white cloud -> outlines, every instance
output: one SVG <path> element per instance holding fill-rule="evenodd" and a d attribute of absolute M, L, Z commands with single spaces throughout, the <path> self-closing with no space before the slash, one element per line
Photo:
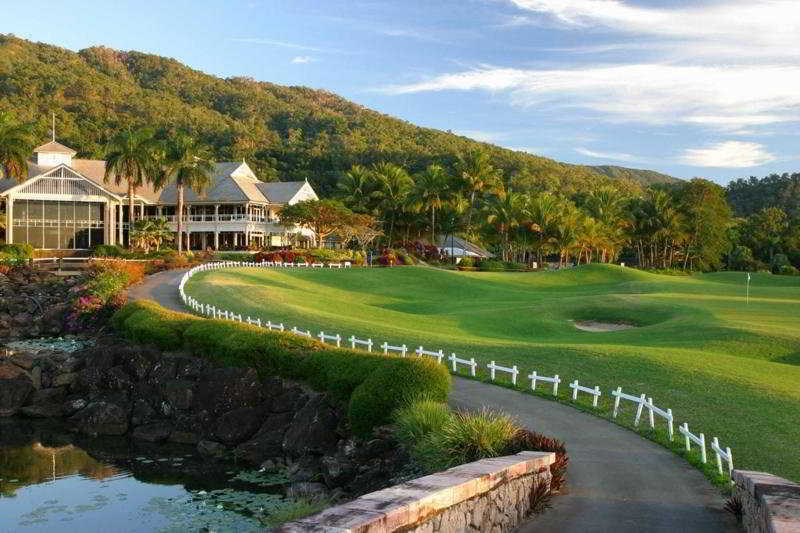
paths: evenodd
<path fill-rule="evenodd" d="M 382 88 L 387 93 L 402 94 L 452 90 L 467 91 L 509 92 L 512 103 L 522 106 L 555 106 L 587 109 L 609 120 L 661 124 L 680 122 L 731 130 L 797 120 L 800 116 L 800 65 L 689 66 L 653 63 L 592 66 L 572 69 L 534 70 L 485 66 L 461 72 L 440 75 L 421 82 Z"/>
<path fill-rule="evenodd" d="M 767 151 L 764 145 L 752 142 L 734 141 L 725 141 L 704 148 L 690 149 L 686 150 L 680 160 L 683 164 L 701 167 L 734 168 L 744 168 L 760 166 L 777 160 L 775 155 Z"/>
<path fill-rule="evenodd" d="M 590 150 L 586 148 L 576 148 L 575 151 L 588 157 L 599 159 L 629 162 L 644 162 L 638 157 L 631 154 L 615 152 L 601 152 Z"/>
<path fill-rule="evenodd" d="M 295 56 L 291 61 L 291 63 L 296 64 L 304 64 L 309 63 L 314 61 L 314 58 L 313 58 L 309 56 Z"/>
<path fill-rule="evenodd" d="M 796 0 L 733 0 L 702 4 L 696 3 L 690 7 L 658 8 L 639 6 L 620 0 L 509 0 L 512 4 L 528 14 L 533 24 L 542 19 L 580 30 L 600 28 L 638 36 L 669 40 L 681 47 L 691 47 L 698 53 L 738 58 L 749 56 L 771 56 L 794 60 L 800 41 L 800 19 Z"/>

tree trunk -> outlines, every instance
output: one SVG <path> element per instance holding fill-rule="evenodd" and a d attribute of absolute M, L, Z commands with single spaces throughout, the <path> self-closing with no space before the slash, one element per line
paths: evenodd
<path fill-rule="evenodd" d="M 431 238 L 431 245 L 435 246 L 436 244 L 435 235 L 435 214 L 436 210 L 435 206 L 432 206 Z"/>
<path fill-rule="evenodd" d="M 133 230 L 133 225 L 135 217 L 134 208 L 134 189 L 132 181 L 129 181 L 128 184 L 129 208 L 129 217 L 128 240 L 128 247 L 132 249 L 133 248 L 131 235 Z"/>
<path fill-rule="evenodd" d="M 177 226 L 178 248 L 178 254 L 182 253 L 183 247 L 182 233 L 183 231 L 183 220 L 184 194 L 184 188 L 182 183 L 177 183 Z"/>

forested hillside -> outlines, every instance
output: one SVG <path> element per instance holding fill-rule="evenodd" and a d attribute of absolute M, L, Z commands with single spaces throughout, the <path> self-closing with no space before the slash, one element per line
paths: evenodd
<path fill-rule="evenodd" d="M 415 173 L 436 162 L 449 167 L 461 153 L 480 147 L 490 153 L 493 165 L 530 190 L 557 190 L 565 195 L 608 182 L 627 192 L 639 191 L 641 184 L 675 181 L 667 175 L 614 167 L 598 168 L 565 164 L 546 158 L 492 146 L 446 132 L 417 126 L 362 107 L 327 91 L 277 85 L 245 78 L 222 79 L 194 70 L 174 60 L 150 54 L 117 51 L 102 47 L 88 48 L 77 53 L 46 44 L 34 43 L 8 35 L 0 35 L 0 111 L 11 111 L 19 121 L 36 123 L 39 136 L 44 140 L 49 134 L 51 112 L 57 112 L 58 140 L 80 151 L 80 156 L 101 158 L 108 138 L 122 127 L 147 125 L 171 131 L 185 129 L 212 146 L 218 159 L 247 159 L 263 180 L 296 180 L 308 178 L 324 196 L 330 194 L 341 175 L 355 164 L 368 165 L 384 161 L 396 163 Z"/>

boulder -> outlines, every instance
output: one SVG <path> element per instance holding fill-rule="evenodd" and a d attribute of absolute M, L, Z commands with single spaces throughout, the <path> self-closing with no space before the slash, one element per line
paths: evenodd
<path fill-rule="evenodd" d="M 198 435 L 196 433 L 184 431 L 174 430 L 169 437 L 169 441 L 171 442 L 183 444 L 197 444 L 200 440 Z"/>
<path fill-rule="evenodd" d="M 122 391 L 131 391 L 134 385 L 134 382 L 123 366 L 119 365 L 105 370 L 104 379 L 106 387 L 111 390 Z"/>
<path fill-rule="evenodd" d="M 134 439 L 142 440 L 150 442 L 158 442 L 163 441 L 170 437 L 172 430 L 171 424 L 162 421 L 144 425 L 138 427 L 133 430 L 132 435 Z"/>
<path fill-rule="evenodd" d="M 217 416 L 226 412 L 245 407 L 255 407 L 263 401 L 264 393 L 256 371 L 252 368 L 234 368 L 217 368 L 209 370 L 202 375 L 198 383 L 196 393 L 196 401 L 199 408 L 206 411 L 212 416 Z"/>
<path fill-rule="evenodd" d="M 304 407 L 297 412 L 283 439 L 283 450 L 292 455 L 300 457 L 310 454 L 317 454 L 324 455 L 334 450 L 339 439 L 336 431 L 339 421 L 337 414 L 324 395 L 316 395 L 309 400 Z"/>
<path fill-rule="evenodd" d="M 54 418 L 61 417 L 64 413 L 63 405 L 56 403 L 42 403 L 44 404 L 26 406 L 19 409 L 19 413 L 30 418 Z"/>
<path fill-rule="evenodd" d="M 227 453 L 227 449 L 223 444 L 216 442 L 205 440 L 200 440 L 197 445 L 197 449 L 200 454 L 207 457 L 212 457 L 219 458 L 224 457 Z"/>
<path fill-rule="evenodd" d="M 160 356 L 159 352 L 153 348 L 134 346 L 127 346 L 120 349 L 119 357 L 129 374 L 133 376 L 135 380 L 141 380 L 146 377 Z"/>
<path fill-rule="evenodd" d="M 33 384 L 31 379 L 24 370 L 17 366 L 9 363 L 0 363 L 0 417 L 6 417 L 14 414 L 24 405 L 34 389 Z"/>
<path fill-rule="evenodd" d="M 223 414 L 218 420 L 214 432 L 215 437 L 220 441 L 228 445 L 237 444 L 249 438 L 258 430 L 261 425 L 262 419 L 262 411 L 259 409 L 246 407 Z"/>
<path fill-rule="evenodd" d="M 75 383 L 79 376 L 79 374 L 74 372 L 69 373 L 61 374 L 55 376 L 52 380 L 52 387 L 57 387 L 70 386 Z M 92 379 L 87 379 L 87 382 L 92 383 L 96 382 Z M 100 382 L 100 375 L 98 375 L 96 381 Z"/>
<path fill-rule="evenodd" d="M 122 407 L 114 403 L 102 400 L 93 402 L 88 405 L 70 418 L 75 424 L 79 431 L 88 435 L 94 436 L 103 435 L 124 435 L 128 430 L 129 425 L 127 411 Z"/>
<path fill-rule="evenodd" d="M 66 394 L 66 389 L 59 387 L 57 388 L 44 388 L 36 391 L 31 395 L 30 402 L 33 405 L 37 405 L 51 403 L 57 403 L 62 402 Z"/>
<path fill-rule="evenodd" d="M 293 413 L 286 413 L 269 416 L 264 422 L 259 430 L 250 440 L 239 445 L 234 452 L 235 456 L 253 465 L 261 465 L 265 460 L 283 455 L 283 437 L 287 427 L 293 417 Z"/>
<path fill-rule="evenodd" d="M 143 399 L 139 398 L 139 399 L 134 400 L 132 409 L 131 420 L 131 424 L 134 426 L 138 426 L 150 423 L 152 421 L 156 418 L 157 414 L 150 404 L 150 403 Z"/>
<path fill-rule="evenodd" d="M 303 403 L 306 399 L 306 395 L 304 391 L 301 387 L 295 385 L 284 389 L 281 388 L 282 392 L 272 399 L 271 410 L 276 413 L 293 412 L 300 408 Z"/>
<path fill-rule="evenodd" d="M 182 410 L 186 410 L 192 407 L 194 399 L 194 390 L 195 384 L 187 380 L 178 379 L 171 380 L 163 384 L 162 389 L 162 395 L 165 401 L 169 403 L 174 409 Z"/>
<path fill-rule="evenodd" d="M 116 362 L 115 351 L 109 349 L 105 346 L 97 346 L 85 351 L 84 362 L 86 368 L 93 368 L 101 371 L 105 371 L 115 366 Z"/>
<path fill-rule="evenodd" d="M 148 382 L 156 386 L 161 386 L 168 381 L 175 379 L 177 368 L 177 361 L 173 358 L 162 358 L 153 364 L 148 376 Z"/>

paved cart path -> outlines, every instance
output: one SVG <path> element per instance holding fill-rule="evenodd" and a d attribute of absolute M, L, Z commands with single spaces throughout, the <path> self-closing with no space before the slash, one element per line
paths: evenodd
<path fill-rule="evenodd" d="M 570 458 L 566 493 L 553 499 L 553 508 L 520 528 L 520 532 L 612 532 L 616 533 L 639 532 L 731 532 L 740 530 L 732 517 L 723 510 L 724 499 L 699 472 L 668 450 L 610 422 L 561 404 L 530 396 L 511 390 L 461 378 L 454 378 L 450 401 L 453 406 L 469 409 L 479 409 L 485 406 L 501 409 L 513 415 L 527 428 L 565 441 Z M 157 273 L 129 290 L 132 299 L 151 299 L 170 309 L 183 310 L 176 288 L 185 270 Z"/>

